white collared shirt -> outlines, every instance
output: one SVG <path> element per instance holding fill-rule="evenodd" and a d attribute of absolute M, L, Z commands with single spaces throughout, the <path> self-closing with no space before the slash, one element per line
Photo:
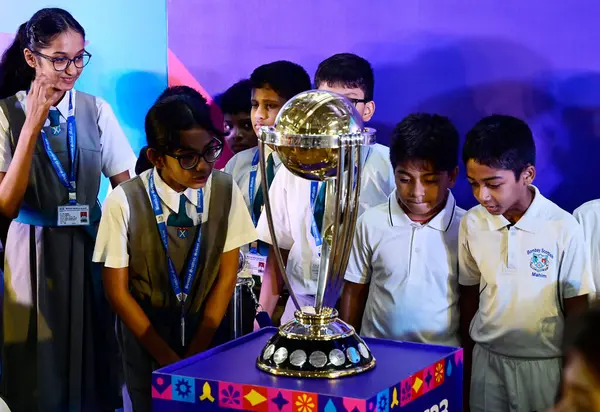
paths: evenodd
<path fill-rule="evenodd" d="M 596 293 L 594 297 L 596 298 L 600 297 L 598 291 L 600 291 L 600 199 L 596 199 L 585 203 L 576 209 L 573 214 L 582 227 L 584 234 L 589 260 L 590 258 L 589 266 L 592 273 Z"/>
<path fill-rule="evenodd" d="M 593 284 L 588 266 L 583 231 L 574 217 L 546 198 L 534 186 L 535 194 L 532 203 L 518 222 L 513 225 L 503 216 L 491 215 L 481 204 L 468 211 L 461 222 L 459 237 L 459 284 L 467 286 L 479 285 L 480 297 L 479 309 L 471 323 L 470 332 L 473 340 L 484 345 L 493 351 L 507 356 L 543 358 L 561 356 L 561 343 L 564 325 L 564 300 L 593 292 Z"/>
<path fill-rule="evenodd" d="M 112 191 L 105 201 L 94 252 L 93 262 L 103 262 L 106 267 L 115 268 L 129 267 L 129 256 L 127 242 L 129 220 L 131 211 L 124 190 L 119 186 Z M 227 252 L 257 239 L 257 234 L 251 219 L 244 205 L 242 196 L 237 186 L 233 184 L 226 239 L 223 252 Z M 182 193 L 176 192 L 163 181 L 159 174 L 155 172 L 154 176 L 156 189 L 165 216 L 178 212 L 181 194 L 187 198 L 186 212 L 196 226 L 200 223 L 200 217 L 196 209 L 198 202 L 198 190 L 189 188 Z M 212 179 L 211 174 L 203 190 L 204 211 L 202 215 L 202 223 L 207 222 L 210 212 L 210 202 Z M 144 172 L 139 176 L 148 192 L 148 181 L 152 169 Z M 156 224 L 154 218 L 147 224 Z"/>
<path fill-rule="evenodd" d="M 385 203 L 367 210 L 358 220 L 351 254 L 345 277 L 346 281 L 362 284 L 371 283 L 362 319 L 361 336 L 453 346 L 459 346 L 458 334 L 459 317 L 458 304 L 458 236 L 460 221 L 465 211 L 457 206 L 453 195 L 450 191 L 445 206 L 429 223 L 422 224 L 411 221 L 399 205 L 395 190 Z"/>
<path fill-rule="evenodd" d="M 317 248 L 310 229 L 313 217 L 310 201 L 311 181 L 295 176 L 283 166 L 277 173 L 269 191 L 275 231 L 279 247 L 290 251 L 286 270 L 293 289 L 296 294 L 308 296 L 315 295 L 317 278 L 313 278 L 311 268 L 313 259 L 318 257 Z M 379 144 L 371 152 L 365 163 L 361 181 L 361 191 L 359 199 L 359 215 L 367 209 L 385 201 L 394 188 L 393 175 L 389 161 L 383 162 L 387 148 Z M 257 226 L 259 239 L 268 244 L 272 244 L 267 221 L 266 213 L 262 213 Z M 391 186 L 389 181 L 390 177 L 392 181 Z M 388 193 L 383 192 L 389 189 Z"/>
<path fill-rule="evenodd" d="M 390 150 L 387 146 L 376 143 L 370 147 L 364 167 L 364 172 L 362 176 L 361 192 L 359 200 L 359 216 L 370 208 L 384 203 L 395 189 L 395 178 L 394 171 L 390 163 Z"/>
<path fill-rule="evenodd" d="M 249 189 L 250 173 L 252 165 L 252 161 L 259 149 L 258 146 L 237 153 L 228 161 L 224 169 L 224 172 L 230 174 L 242 192 L 244 200 L 248 208 L 249 213 L 252 213 L 252 206 L 250 203 L 250 194 Z M 261 187 L 262 177 L 261 179 L 262 174 L 259 167 L 257 171 L 256 180 L 254 188 L 254 197 Z M 273 153 L 274 172 L 277 173 L 281 165 L 281 161 L 279 157 L 276 153 Z M 267 156 L 273 151 L 267 145 L 266 150 Z"/>
<path fill-rule="evenodd" d="M 98 111 L 98 125 L 100 133 L 101 161 L 102 173 L 109 178 L 118 174 L 134 168 L 136 161 L 136 157 L 109 104 L 101 98 L 96 97 L 96 104 Z M 4 112 L 0 109 L 0 172 L 7 172 L 12 159 L 12 152 L 10 140 L 10 126 Z M 69 93 L 66 93 L 56 107 L 50 109 L 57 110 L 61 113 L 61 122 L 65 122 L 68 115 Z M 16 95 L 25 113 L 27 96 L 26 91 L 20 91 Z M 77 92 L 73 89 L 73 104 L 76 108 L 76 98 Z M 46 126 L 50 125 L 49 120 L 46 120 Z"/>

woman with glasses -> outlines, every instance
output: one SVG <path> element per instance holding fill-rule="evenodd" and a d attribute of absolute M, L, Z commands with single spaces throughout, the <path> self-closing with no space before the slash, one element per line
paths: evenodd
<path fill-rule="evenodd" d="M 108 299 L 120 320 L 118 328 L 126 385 L 135 411 L 150 411 L 152 402 L 152 371 L 207 349 L 226 311 L 234 289 L 239 261 L 239 247 L 256 240 L 256 232 L 240 191 L 231 176 L 213 169 L 223 149 L 222 133 L 212 124 L 209 107 L 200 95 L 191 96 L 189 88 L 185 93 L 164 93 L 147 114 L 145 125 L 148 147 L 145 154 L 153 166 L 111 192 L 105 203 L 93 260 L 104 263 L 103 279 Z M 181 400 L 192 401 L 191 392 L 182 389 Z"/>
<path fill-rule="evenodd" d="M 92 264 L 92 255 L 101 211 L 97 201 L 101 174 L 109 177 L 113 187 L 128 179 L 135 157 L 109 105 L 102 99 L 74 90 L 75 83 L 92 56 L 85 50 L 85 31 L 72 15 L 61 9 L 42 9 L 20 27 L 14 42 L 5 53 L 0 64 L 0 141 L 0 215 L 14 219 L 9 227 L 5 250 L 5 286 L 3 310 L 2 396 L 13 410 L 34 411 L 82 410 L 107 411 L 119 406 L 118 362 L 112 315 L 102 288 L 100 266 Z"/>

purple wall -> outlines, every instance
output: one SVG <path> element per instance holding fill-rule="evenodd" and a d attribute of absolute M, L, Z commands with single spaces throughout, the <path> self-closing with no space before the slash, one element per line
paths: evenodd
<path fill-rule="evenodd" d="M 373 63 L 376 79 L 375 97 L 377 108 L 372 124 L 380 131 L 379 140 L 387 144 L 392 126 L 411 111 L 429 111 L 449 116 L 463 135 L 482 115 L 505 113 L 525 118 L 534 130 L 538 149 L 538 177 L 535 182 L 547 196 L 569 211 L 586 201 L 600 196 L 600 53 L 596 51 L 600 41 L 600 1 L 485 0 L 376 1 L 270 0 L 239 1 L 168 0 L 169 47 L 210 94 L 219 93 L 237 80 L 248 75 L 258 65 L 279 59 L 287 59 L 302 64 L 312 76 L 320 61 L 334 53 L 348 51 L 362 55 Z M 460 204 L 467 208 L 475 203 L 463 178 L 456 191 Z"/>

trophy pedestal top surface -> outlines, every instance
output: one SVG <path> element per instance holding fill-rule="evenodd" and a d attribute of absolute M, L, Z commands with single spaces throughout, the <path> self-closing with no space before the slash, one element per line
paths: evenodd
<path fill-rule="evenodd" d="M 271 375 L 256 368 L 257 357 L 269 339 L 278 332 L 278 328 L 265 328 L 256 332 L 156 371 L 153 375 L 152 391 L 154 411 L 222 411 L 239 410 L 291 412 L 358 412 L 412 410 L 421 412 L 434 406 L 441 410 L 462 410 L 462 387 L 463 351 L 459 348 L 364 338 L 378 362 L 374 369 L 357 375 L 335 379 L 303 379 Z"/>

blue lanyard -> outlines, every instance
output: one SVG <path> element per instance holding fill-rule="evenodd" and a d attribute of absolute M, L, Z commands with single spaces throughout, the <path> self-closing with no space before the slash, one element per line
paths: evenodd
<path fill-rule="evenodd" d="M 69 204 L 74 205 L 77 203 L 76 196 L 76 170 L 77 146 L 76 123 L 72 101 L 72 90 L 69 93 L 69 101 L 67 123 L 67 141 L 69 148 L 69 152 L 70 170 L 68 176 L 64 168 L 56 155 L 50 145 L 46 133 L 42 130 L 41 132 L 43 145 L 54 169 L 61 183 L 69 192 Z"/>
<path fill-rule="evenodd" d="M 312 181 L 310 191 L 310 198 L 312 214 L 311 233 L 315 241 L 316 246 L 319 247 L 322 245 L 322 238 L 319 230 L 314 216 L 317 197 L 318 195 L 319 182 Z"/>
<path fill-rule="evenodd" d="M 199 263 L 201 240 L 201 231 L 203 207 L 203 189 L 198 190 L 198 205 L 196 209 L 200 217 L 200 223 L 198 226 L 198 231 L 195 242 L 192 248 L 192 254 L 185 271 L 184 285 L 182 293 L 178 275 L 173 262 L 168 253 L 168 235 L 166 221 L 156 189 L 154 181 L 154 170 L 150 173 L 149 180 L 149 192 L 153 210 L 155 215 L 162 243 L 166 253 L 168 261 L 168 268 L 171 285 L 175 295 L 183 310 L 183 307 L 188 295 L 197 271 Z"/>
<path fill-rule="evenodd" d="M 259 150 L 257 150 L 253 158 L 251 165 L 249 180 L 249 202 L 251 209 L 251 215 L 255 228 L 258 222 L 258 218 L 259 217 L 255 216 L 254 209 L 255 192 L 257 174 L 259 158 Z"/>

